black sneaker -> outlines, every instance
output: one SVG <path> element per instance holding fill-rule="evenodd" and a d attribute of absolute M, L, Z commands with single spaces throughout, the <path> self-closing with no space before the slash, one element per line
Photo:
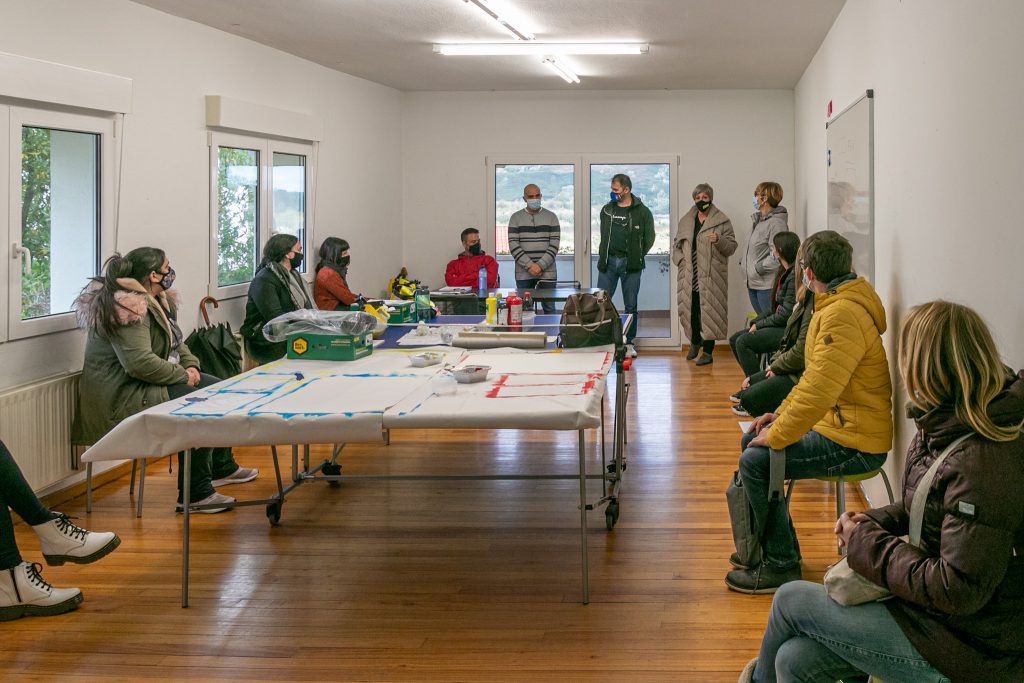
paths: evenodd
<path fill-rule="evenodd" d="M 737 592 L 756 595 L 773 594 L 783 584 L 791 581 L 800 580 L 802 576 L 799 564 L 789 569 L 777 569 L 763 563 L 754 568 L 742 569 L 734 569 L 727 574 L 725 581 L 729 589 Z"/>

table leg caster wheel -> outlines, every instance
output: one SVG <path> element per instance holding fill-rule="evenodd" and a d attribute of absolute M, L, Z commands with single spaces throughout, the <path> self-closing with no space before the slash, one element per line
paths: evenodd
<path fill-rule="evenodd" d="M 336 463 L 332 464 L 326 460 L 321 468 L 321 472 L 325 475 L 330 476 L 337 476 L 341 474 L 342 466 Z"/>
<path fill-rule="evenodd" d="M 279 501 L 276 502 L 268 503 L 266 507 L 266 515 L 272 526 L 277 526 L 280 521 L 282 509 L 282 503 Z"/>
<path fill-rule="evenodd" d="M 616 470 L 616 462 L 612 462 L 607 465 L 607 471 L 611 474 L 615 474 Z M 627 462 L 624 458 L 622 461 L 622 471 L 624 472 L 627 468 Z"/>
<path fill-rule="evenodd" d="M 606 509 L 606 526 L 607 530 L 612 531 L 617 522 L 619 517 L 619 506 L 616 500 L 612 500 L 608 502 Z"/>

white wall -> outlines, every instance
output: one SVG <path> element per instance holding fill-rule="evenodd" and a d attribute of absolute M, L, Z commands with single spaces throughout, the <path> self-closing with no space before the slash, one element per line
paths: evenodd
<path fill-rule="evenodd" d="M 1007 363 L 1017 368 L 1024 366 L 1024 271 L 1020 263 L 1024 248 L 1019 187 L 1024 183 L 1024 134 L 1020 122 L 1024 93 L 1019 67 L 1024 63 L 1024 4 L 1016 0 L 988 0 L 982 4 L 951 0 L 859 0 L 847 3 L 795 90 L 797 209 L 812 230 L 826 223 L 825 104 L 832 99 L 837 113 L 867 89 L 875 89 L 876 281 L 890 320 L 887 341 L 891 366 L 895 366 L 895 334 L 901 316 L 912 306 L 941 297 L 976 308 L 990 324 Z M 897 472 L 913 432 L 911 422 L 897 419 Z M 898 415 L 902 415 L 902 389 L 897 386 Z"/>
<path fill-rule="evenodd" d="M 144 244 L 165 248 L 178 274 L 177 285 L 183 301 L 182 326 L 191 329 L 199 317 L 196 307 L 209 281 L 208 153 L 205 122 L 204 95 L 217 94 L 316 116 L 324 121 L 325 135 L 320 147 L 315 232 L 316 244 L 329 234 L 345 237 L 352 245 L 351 283 L 356 290 L 379 291 L 400 264 L 401 224 L 401 95 L 395 90 L 336 72 L 284 53 L 123 0 L 4 0 L 0 45 L 7 52 L 133 78 L 134 91 L 133 113 L 127 116 L 118 249 L 125 251 Z M 80 332 L 68 332 L 0 345 L 0 389 L 81 367 L 83 346 Z M 220 319 L 228 318 L 238 327 L 245 299 L 236 299 L 220 309 Z"/>
<path fill-rule="evenodd" d="M 403 93 L 403 193 L 406 264 L 412 274 L 432 284 L 442 282 L 445 265 L 460 249 L 459 234 L 464 227 L 484 227 L 487 217 L 487 176 L 485 162 L 487 156 L 537 154 L 657 153 L 680 154 L 679 193 L 682 216 L 690 202 L 690 192 L 697 183 L 707 181 L 715 188 L 715 203 L 731 217 L 742 249 L 750 233 L 751 195 L 758 181 L 778 180 L 788 192 L 793 187 L 793 104 L 791 91 L 702 91 L 602 92 Z M 730 271 L 730 317 L 736 330 L 750 307 L 739 267 Z M 802 226 L 793 221 L 790 226 L 802 234 Z"/>

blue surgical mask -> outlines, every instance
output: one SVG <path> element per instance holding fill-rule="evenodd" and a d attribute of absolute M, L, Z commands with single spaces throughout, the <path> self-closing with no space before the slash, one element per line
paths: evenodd
<path fill-rule="evenodd" d="M 539 198 L 535 199 L 529 199 L 526 201 L 528 209 L 535 210 L 540 210 L 542 203 L 542 199 Z"/>
<path fill-rule="evenodd" d="M 617 202 L 620 200 L 621 196 L 620 194 L 614 192 L 610 192 L 610 198 L 612 202 Z"/>
<path fill-rule="evenodd" d="M 752 197 L 752 203 L 755 210 L 759 209 L 758 199 L 756 195 Z"/>

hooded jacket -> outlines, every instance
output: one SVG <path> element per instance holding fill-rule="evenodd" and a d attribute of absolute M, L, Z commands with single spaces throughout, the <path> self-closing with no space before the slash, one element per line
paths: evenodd
<path fill-rule="evenodd" d="M 672 257 L 677 266 L 677 303 L 678 319 L 688 340 L 693 338 L 690 328 L 691 322 L 693 269 L 697 268 L 697 279 L 700 296 L 700 338 L 704 340 L 725 339 L 728 334 L 728 258 L 738 249 L 731 220 L 712 203 L 706 218 L 697 235 L 696 244 L 697 259 L 695 264 L 692 257 L 693 232 L 698 208 L 692 206 L 679 222 L 673 248 Z M 718 235 L 718 240 L 712 244 L 708 238 L 711 233 Z"/>
<path fill-rule="evenodd" d="M 884 307 L 870 284 L 861 276 L 814 296 L 814 310 L 805 340 L 804 371 L 798 383 L 779 407 L 777 419 L 769 426 L 767 439 L 771 448 L 779 450 L 794 443 L 811 430 L 841 445 L 869 454 L 887 453 L 892 447 L 893 430 L 890 374 L 881 335 L 886 328 Z"/>
<path fill-rule="evenodd" d="M 639 196 L 630 193 L 632 203 L 627 207 L 618 207 L 616 202 L 608 202 L 602 209 L 600 215 L 600 242 L 597 269 L 602 273 L 606 271 L 610 241 L 612 217 L 616 210 L 623 209 L 627 212 L 627 245 L 626 268 L 628 272 L 642 271 L 645 267 L 645 256 L 653 246 L 655 239 L 653 217 L 650 209 L 643 204 Z"/>
<path fill-rule="evenodd" d="M 486 268 L 487 288 L 495 288 L 499 286 L 498 279 L 498 263 L 493 257 L 483 252 L 475 255 L 460 253 L 446 265 L 445 282 L 447 286 L 459 286 L 470 287 L 476 290 L 479 282 L 479 271 L 481 267 Z"/>
<path fill-rule="evenodd" d="M 115 293 L 119 326 L 115 334 L 108 338 L 96 331 L 99 312 L 95 296 L 101 287 L 100 282 L 94 282 L 81 293 L 74 305 L 79 326 L 87 331 L 84 365 L 79 388 L 79 398 L 72 433 L 72 443 L 87 445 L 93 444 L 126 417 L 168 400 L 167 386 L 187 383 L 186 367 L 200 368 L 199 362 L 182 340 L 177 349 L 179 363 L 169 361 L 174 337 L 169 319 L 176 318 L 176 294 L 171 290 L 152 298 L 137 280 L 122 277 L 117 283 L 123 288 Z"/>
<path fill-rule="evenodd" d="M 902 498 L 896 503 L 864 513 L 873 521 L 858 524 L 849 535 L 849 565 L 866 578 L 889 589 L 896 597 L 884 603 L 916 649 L 936 668 L 954 681 L 1024 681 L 1024 457 L 1024 434 L 1009 442 L 994 442 L 976 434 L 959 444 L 939 467 L 928 494 L 924 511 L 920 547 L 916 548 L 898 538 L 908 533 L 910 505 L 916 488 L 935 459 L 952 441 L 973 430 L 944 405 L 927 413 L 912 414 L 919 430 L 908 451 Z M 1024 417 L 1024 371 L 1008 379 L 1005 388 L 988 406 L 987 413 L 998 426 L 1018 425 Z"/>
<path fill-rule="evenodd" d="M 788 231 L 788 210 L 780 205 L 773 208 L 769 213 L 763 215 L 758 211 L 751 215 L 752 231 L 741 262 L 748 290 L 769 290 L 775 281 L 776 274 L 781 265 L 771 252 L 772 240 L 777 233 Z"/>

